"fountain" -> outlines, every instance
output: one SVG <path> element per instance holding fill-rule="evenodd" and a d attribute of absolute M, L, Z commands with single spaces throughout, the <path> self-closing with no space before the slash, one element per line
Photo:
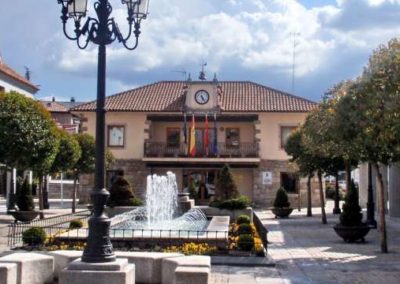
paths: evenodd
<path fill-rule="evenodd" d="M 111 219 L 113 229 L 137 229 L 160 230 L 174 230 L 201 231 L 205 229 L 208 223 L 205 215 L 200 209 L 192 208 L 181 216 L 177 216 L 178 210 L 178 191 L 175 174 L 168 172 L 166 176 L 150 175 L 147 178 L 146 203 L 145 207 L 141 207 L 125 213 L 116 216 Z"/>

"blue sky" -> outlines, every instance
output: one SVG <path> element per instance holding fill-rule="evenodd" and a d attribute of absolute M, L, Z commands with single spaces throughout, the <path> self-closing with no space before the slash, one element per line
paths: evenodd
<path fill-rule="evenodd" d="M 150 0 L 150 16 L 143 22 L 139 48 L 129 52 L 116 43 L 108 47 L 108 65 L 107 96 L 112 94 L 159 80 L 180 80 L 184 76 L 176 70 L 184 70 L 191 73 L 193 78 L 197 78 L 202 61 L 208 62 L 206 72 L 210 79 L 215 71 L 220 80 L 249 80 L 288 92 L 292 91 L 293 33 L 297 33 L 295 94 L 318 101 L 325 91 L 339 81 L 356 77 L 366 64 L 373 49 L 392 38 L 398 36 L 400 31 L 400 0 L 309 0 L 305 1 L 285 0 Z M 97 46 L 92 45 L 85 51 L 79 51 L 74 42 L 67 40 L 61 32 L 60 9 L 57 0 L 45 1 L 17 0 L 3 0 L 0 12 L 0 54 L 5 62 L 20 73 L 24 73 L 24 66 L 28 66 L 32 73 L 32 81 L 40 86 L 38 98 L 50 98 L 54 95 L 58 100 L 67 99 L 73 96 L 78 100 L 93 100 L 96 95 Z M 112 0 L 114 15 L 121 28 L 125 27 L 125 11 L 119 0 Z M 89 11 L 94 9 L 89 4 Z"/>

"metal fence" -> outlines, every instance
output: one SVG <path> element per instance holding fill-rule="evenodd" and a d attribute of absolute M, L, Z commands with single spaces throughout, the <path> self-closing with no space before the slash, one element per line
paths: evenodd
<path fill-rule="evenodd" d="M 91 210 L 78 211 L 80 212 L 54 216 L 43 219 L 34 220 L 30 222 L 18 222 L 8 225 L 8 247 L 13 248 L 21 244 L 22 244 L 22 236 L 23 232 L 30 228 L 35 227 L 40 227 L 44 229 L 49 236 L 53 235 L 55 231 L 65 230 L 69 227 L 69 223 L 73 220 L 80 220 L 84 221 L 88 219 L 91 213 Z"/>

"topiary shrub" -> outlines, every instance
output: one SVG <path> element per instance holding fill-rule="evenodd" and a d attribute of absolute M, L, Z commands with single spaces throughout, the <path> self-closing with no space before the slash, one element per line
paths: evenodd
<path fill-rule="evenodd" d="M 39 227 L 33 227 L 23 232 L 22 238 L 23 242 L 23 243 L 28 245 L 35 246 L 44 244 L 45 241 L 47 236 L 46 233 L 43 228 Z"/>
<path fill-rule="evenodd" d="M 253 249 L 254 245 L 254 239 L 252 235 L 248 234 L 242 234 L 244 235 L 240 235 L 237 242 L 238 248 L 244 251 L 250 251 Z"/>
<path fill-rule="evenodd" d="M 239 191 L 238 193 L 237 187 L 234 181 L 233 176 L 230 169 L 228 165 L 225 164 L 221 171 L 218 179 L 216 185 L 215 198 L 221 200 L 225 200 L 237 198 L 239 195 Z"/>
<path fill-rule="evenodd" d="M 344 226 L 358 226 L 362 224 L 362 218 L 363 216 L 361 212 L 361 208 L 359 205 L 359 199 L 358 190 L 355 185 L 353 180 L 345 198 L 345 203 L 344 203 L 342 208 L 343 208 L 342 212 L 340 215 L 340 224 Z"/>
<path fill-rule="evenodd" d="M 333 199 L 335 199 L 336 193 L 335 189 L 334 188 L 330 186 L 326 186 L 325 193 L 326 198 Z"/>
<path fill-rule="evenodd" d="M 108 205 L 111 207 L 118 206 L 132 206 L 133 201 L 134 199 L 134 195 L 130 184 L 124 177 L 120 176 L 118 176 L 112 185 L 110 191 L 110 196 L 108 201 Z"/>
<path fill-rule="evenodd" d="M 237 232 L 238 235 L 248 234 L 252 234 L 252 229 L 250 225 L 251 224 L 242 224 L 240 225 L 239 226 Z"/>
<path fill-rule="evenodd" d="M 83 227 L 83 222 L 80 220 L 72 220 L 69 225 L 69 229 L 78 229 Z"/>
<path fill-rule="evenodd" d="M 131 202 L 130 206 L 142 206 L 144 203 L 140 198 L 134 197 Z"/>
<path fill-rule="evenodd" d="M 277 192 L 276 195 L 273 206 L 276 208 L 283 208 L 290 207 L 290 202 L 289 202 L 287 193 L 283 187 L 280 187 Z"/>
<path fill-rule="evenodd" d="M 247 208 L 250 204 L 250 200 L 245 196 L 239 196 L 241 197 L 226 200 L 222 201 L 215 201 L 211 203 L 210 204 L 211 207 L 216 207 L 220 209 L 237 210 L 239 210 Z"/>
<path fill-rule="evenodd" d="M 35 207 L 34 202 L 32 195 L 30 186 L 27 179 L 25 179 L 18 191 L 17 197 L 17 201 L 16 202 L 19 210 L 22 211 L 33 211 Z"/>
<path fill-rule="evenodd" d="M 246 224 L 250 224 L 251 220 L 249 216 L 247 215 L 241 215 L 237 218 L 236 223 L 237 225 Z"/>

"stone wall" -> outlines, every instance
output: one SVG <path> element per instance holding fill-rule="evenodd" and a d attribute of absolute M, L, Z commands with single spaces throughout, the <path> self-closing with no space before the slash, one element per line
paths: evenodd
<path fill-rule="evenodd" d="M 254 169 L 253 174 L 254 174 L 253 181 L 253 202 L 257 205 L 263 207 L 272 207 L 275 196 L 278 189 L 281 185 L 281 181 L 280 172 L 291 172 L 289 161 L 271 160 L 262 160 L 260 163 L 258 168 Z M 300 205 L 299 202 L 299 194 L 289 194 L 289 199 L 293 208 L 307 206 L 307 178 L 301 178 L 299 186 L 300 188 Z M 320 206 L 320 200 L 318 186 L 318 182 L 316 178 L 313 178 L 311 183 L 312 193 L 312 202 L 313 206 Z M 266 185 L 262 183 L 262 172 L 272 172 L 272 184 Z"/>

